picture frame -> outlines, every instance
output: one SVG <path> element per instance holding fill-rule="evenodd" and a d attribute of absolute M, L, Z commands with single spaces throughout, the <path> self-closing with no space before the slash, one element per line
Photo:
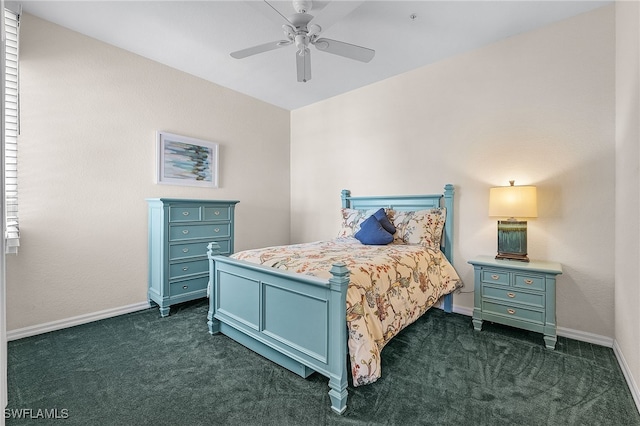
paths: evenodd
<path fill-rule="evenodd" d="M 219 144 L 212 142 L 161 131 L 157 131 L 157 184 L 181 185 L 218 188 Z"/>

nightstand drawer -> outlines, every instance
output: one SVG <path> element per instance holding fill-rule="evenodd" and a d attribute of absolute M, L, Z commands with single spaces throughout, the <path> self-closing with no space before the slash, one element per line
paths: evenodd
<path fill-rule="evenodd" d="M 510 284 L 509 276 L 509 272 L 490 270 L 483 270 L 482 273 L 482 281 L 486 283 L 499 284 L 507 286 Z"/>
<path fill-rule="evenodd" d="M 531 293 L 509 289 L 494 287 L 486 285 L 483 288 L 482 293 L 484 297 L 500 300 L 509 303 L 518 303 L 530 305 L 535 307 L 544 308 L 545 297 L 544 293 Z"/>
<path fill-rule="evenodd" d="M 482 305 L 483 305 L 482 310 L 489 314 L 494 314 L 502 316 L 506 318 L 511 318 L 530 321 L 540 324 L 544 324 L 544 311 L 540 311 L 526 308 L 516 305 L 506 305 L 490 302 L 483 300 Z"/>
<path fill-rule="evenodd" d="M 169 240 L 173 241 L 193 239 L 214 238 L 219 237 L 228 237 L 230 234 L 230 223 L 225 223 L 223 224 L 180 225 L 170 226 L 169 233 Z"/>
<path fill-rule="evenodd" d="M 195 221 L 201 221 L 200 215 L 201 209 L 197 206 L 171 206 L 169 209 L 169 221 L 172 222 Z"/>
<path fill-rule="evenodd" d="M 209 277 L 205 276 L 198 278 L 176 282 L 170 284 L 170 293 L 171 297 L 187 293 L 203 290 L 207 288 Z"/>
<path fill-rule="evenodd" d="M 204 273 L 208 272 L 208 262 L 207 258 L 202 260 L 192 261 L 188 262 L 174 263 L 169 266 L 169 278 L 171 279 L 178 278 L 189 275 L 200 273 Z"/>
<path fill-rule="evenodd" d="M 534 276 L 515 274 L 515 278 L 514 285 L 518 287 L 537 290 L 544 291 L 545 289 L 545 282 L 544 277 L 538 276 Z"/>

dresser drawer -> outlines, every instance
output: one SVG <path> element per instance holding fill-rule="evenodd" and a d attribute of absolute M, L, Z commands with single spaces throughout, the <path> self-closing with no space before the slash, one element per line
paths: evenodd
<path fill-rule="evenodd" d="M 545 281 L 544 277 L 540 276 L 521 275 L 516 273 L 515 275 L 514 286 L 518 287 L 537 290 L 544 291 L 545 289 Z"/>
<path fill-rule="evenodd" d="M 509 276 L 509 272 L 490 270 L 482 270 L 482 282 L 488 283 L 497 284 L 508 286 L 510 283 Z"/>
<path fill-rule="evenodd" d="M 200 273 L 204 273 L 208 272 L 209 263 L 207 259 L 200 260 L 170 264 L 169 269 L 169 279 L 180 278 L 189 275 Z"/>
<path fill-rule="evenodd" d="M 545 297 L 544 293 L 532 293 L 514 290 L 510 288 L 508 289 L 501 287 L 493 287 L 485 284 L 482 290 L 483 297 L 485 297 L 503 301 L 507 303 L 511 303 L 513 302 L 525 304 L 535 307 L 543 308 L 545 305 Z"/>
<path fill-rule="evenodd" d="M 544 324 L 544 311 L 526 308 L 518 305 L 513 305 L 496 303 L 483 300 L 482 303 L 482 310 L 487 313 L 499 315 L 503 317 L 524 320 L 534 322 L 540 324 Z"/>
<path fill-rule="evenodd" d="M 197 278 L 175 282 L 170 284 L 170 295 L 171 297 L 191 292 L 205 290 L 207 287 L 209 278 L 207 276 Z"/>
<path fill-rule="evenodd" d="M 169 250 L 169 260 L 176 260 L 200 256 L 205 256 L 207 253 L 207 248 L 209 241 L 203 242 L 170 245 Z M 220 254 L 230 254 L 230 240 L 215 240 L 220 246 Z"/>
<path fill-rule="evenodd" d="M 230 219 L 230 211 L 229 207 L 219 207 L 205 206 L 203 210 L 203 221 L 226 221 Z"/>
<path fill-rule="evenodd" d="M 169 206 L 169 222 L 201 221 L 201 210 L 200 206 Z"/>
<path fill-rule="evenodd" d="M 230 236 L 230 223 L 223 223 L 221 224 L 206 224 L 174 225 L 170 226 L 169 233 L 169 240 L 173 241 L 194 239 L 213 238 L 226 237 Z"/>

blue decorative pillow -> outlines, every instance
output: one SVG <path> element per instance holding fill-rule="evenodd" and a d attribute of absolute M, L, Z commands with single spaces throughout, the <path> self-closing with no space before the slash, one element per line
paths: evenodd
<path fill-rule="evenodd" d="M 393 240 L 393 235 L 385 230 L 375 216 L 371 216 L 362 223 L 359 231 L 354 236 L 362 243 L 368 245 L 385 245 L 391 243 Z"/>
<path fill-rule="evenodd" d="M 388 218 L 384 209 L 380 208 L 379 210 L 375 212 L 373 216 L 379 221 L 381 225 L 385 230 L 391 234 L 393 234 L 397 231 L 395 227 Z"/>

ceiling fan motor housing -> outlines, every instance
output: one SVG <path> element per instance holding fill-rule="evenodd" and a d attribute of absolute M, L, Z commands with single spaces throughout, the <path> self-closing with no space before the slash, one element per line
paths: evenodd
<path fill-rule="evenodd" d="M 294 0 L 292 1 L 294 9 L 298 13 L 306 13 L 311 10 L 312 6 L 312 1 L 310 0 Z"/>

